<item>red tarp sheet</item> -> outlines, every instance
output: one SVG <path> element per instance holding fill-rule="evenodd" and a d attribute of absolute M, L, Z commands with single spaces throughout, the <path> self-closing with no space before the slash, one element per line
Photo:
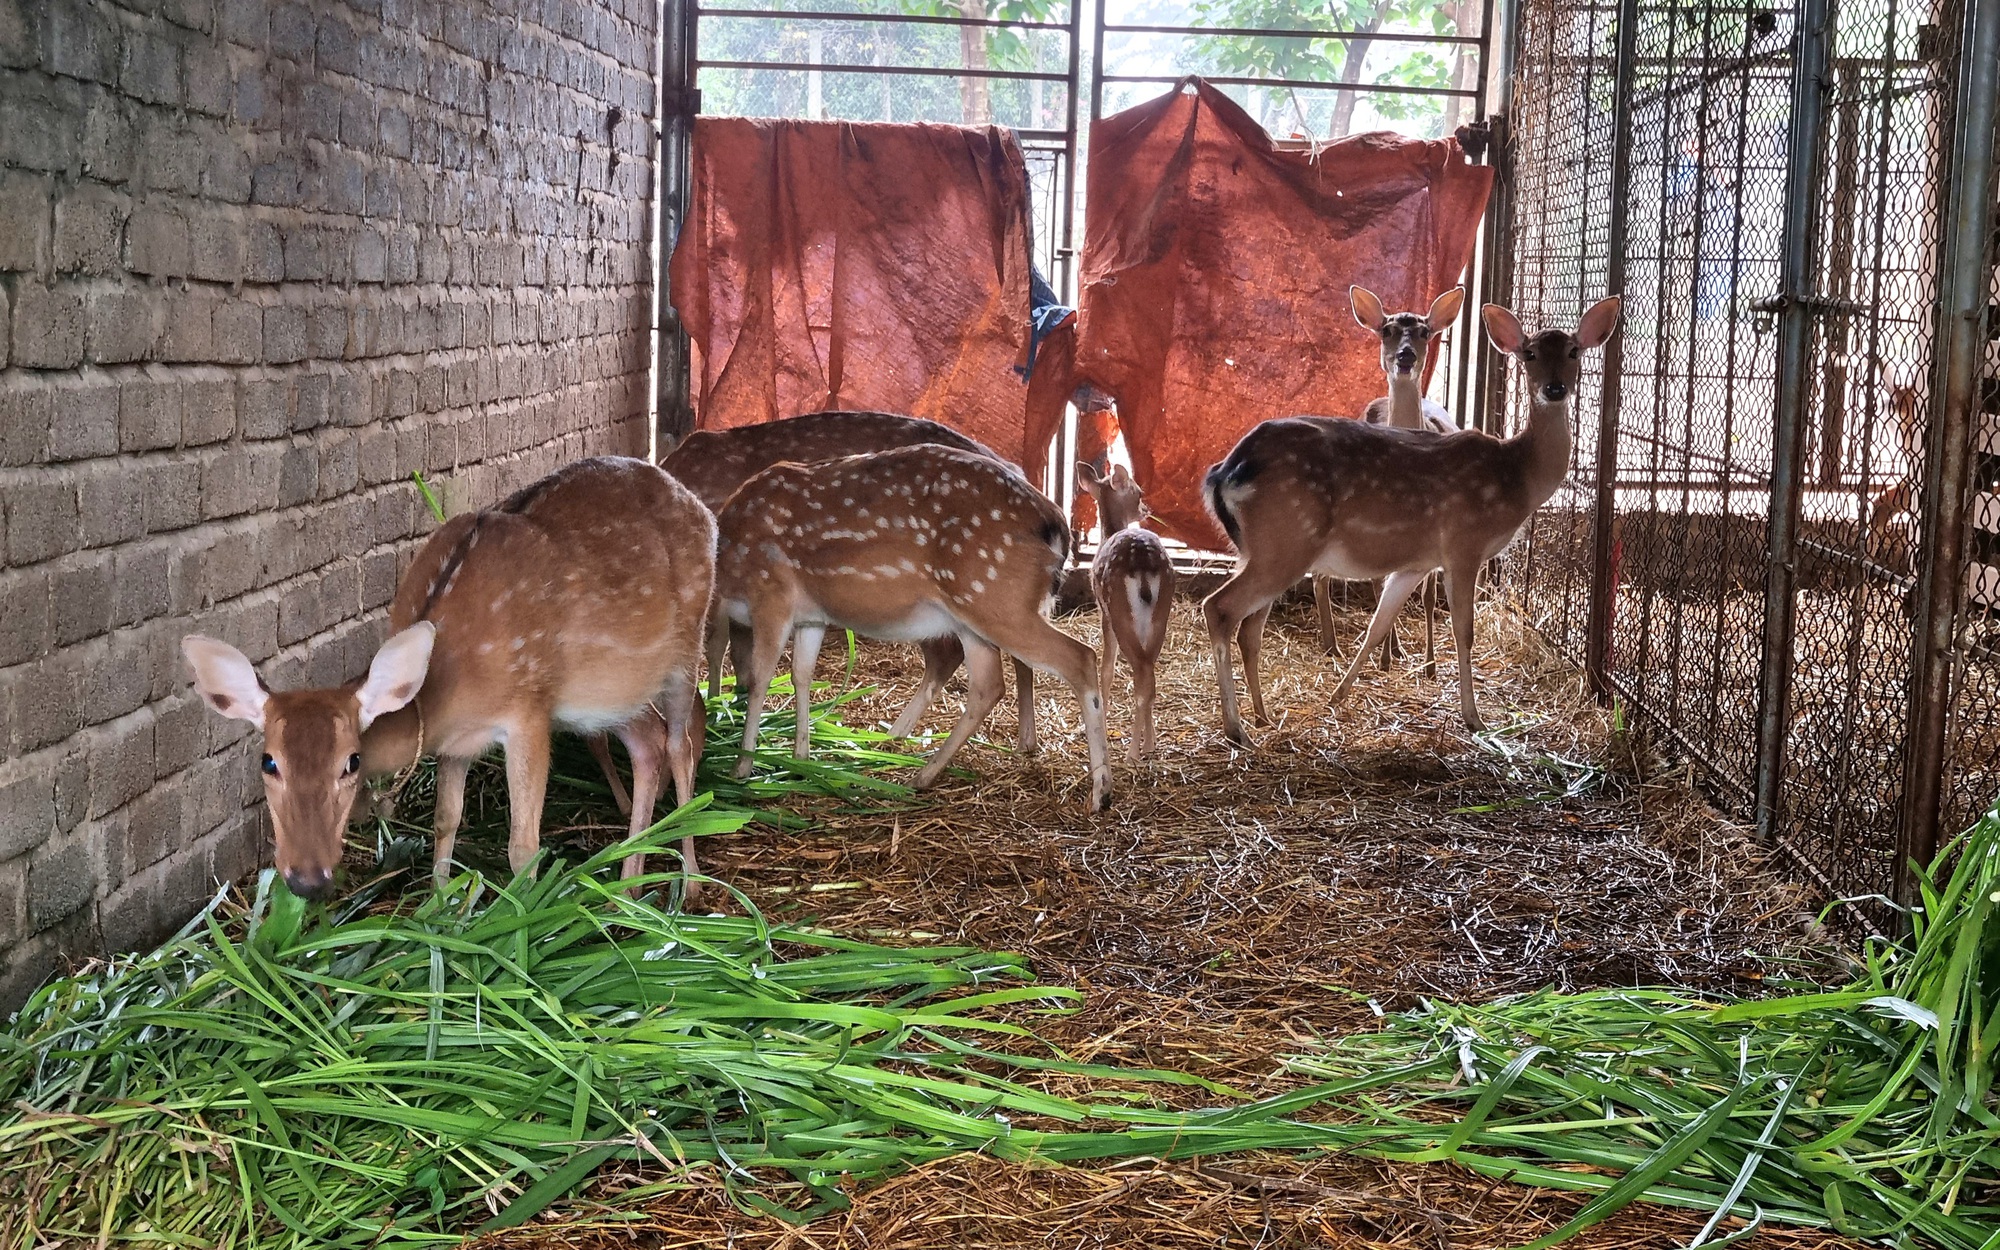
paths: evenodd
<path fill-rule="evenodd" d="M 694 121 L 691 202 L 671 264 L 671 298 L 697 348 L 692 380 L 698 429 L 727 428 L 834 408 L 886 411 L 940 420 L 1015 460 L 1022 461 L 1026 385 L 1015 369 L 1027 359 L 1029 292 L 1027 184 L 1022 154 L 1006 130 L 925 124 L 804 121 L 702 116 Z"/>
<path fill-rule="evenodd" d="M 1080 324 L 1074 347 L 1074 381 L 1089 381 L 1116 397 L 1119 425 L 1160 529 L 1195 545 L 1220 548 L 1225 540 L 1204 512 L 1199 493 L 1203 473 L 1258 421 L 1292 414 L 1358 416 L 1369 400 L 1387 392 L 1375 340 L 1352 319 L 1347 288 L 1356 282 L 1378 293 L 1392 310 L 1421 309 L 1461 279 L 1490 190 L 1492 170 L 1467 163 L 1456 140 L 1424 141 L 1377 133 L 1350 137 L 1313 153 L 1278 149 L 1250 116 L 1215 88 L 1199 82 L 1096 123 L 1091 129 Z M 1061 404 L 1030 404 L 1028 443 L 1038 445 L 1053 433 Z M 1068 396 L 1069 386 L 1037 376 L 1037 396 Z M 1474 324 L 1468 308 L 1460 332 Z"/>

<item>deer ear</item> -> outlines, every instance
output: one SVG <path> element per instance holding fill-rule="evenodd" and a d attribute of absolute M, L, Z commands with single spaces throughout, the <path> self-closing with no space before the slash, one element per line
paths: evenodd
<path fill-rule="evenodd" d="M 1124 490 L 1136 487 L 1135 480 L 1125 465 L 1121 464 L 1114 464 L 1110 470 L 1109 480 L 1115 489 Z"/>
<path fill-rule="evenodd" d="M 261 731 L 264 727 L 265 707 L 269 696 L 250 662 L 235 648 L 221 641 L 201 635 L 189 635 L 182 640 L 182 650 L 193 671 L 195 687 L 209 705 L 222 716 L 249 722 Z"/>
<path fill-rule="evenodd" d="M 364 731 L 378 718 L 406 706 L 418 693 L 424 683 L 437 630 L 431 622 L 419 622 L 389 639 L 377 652 L 371 663 L 368 676 L 357 693 L 361 726 Z"/>
<path fill-rule="evenodd" d="M 1580 320 L 1575 335 L 1579 348 L 1592 349 L 1602 346 L 1611 336 L 1617 326 L 1621 305 L 1620 296 L 1613 295 L 1600 300 L 1589 309 Z"/>
<path fill-rule="evenodd" d="M 1350 303 L 1357 322 L 1367 330 L 1379 332 L 1387 319 L 1380 299 L 1370 290 L 1353 284 L 1350 288 Z"/>
<path fill-rule="evenodd" d="M 1517 353 L 1524 345 L 1525 337 L 1518 319 L 1509 309 L 1497 304 L 1487 304 L 1482 309 L 1482 319 L 1489 338 L 1497 350 L 1507 354 Z"/>
<path fill-rule="evenodd" d="M 1103 479 L 1090 462 L 1079 460 L 1076 465 L 1077 481 L 1087 489 L 1094 490 L 1103 485 Z"/>
<path fill-rule="evenodd" d="M 1456 287 L 1441 295 L 1431 304 L 1427 317 L 1427 322 L 1432 332 L 1439 331 L 1453 323 L 1461 310 L 1465 296 L 1464 287 Z"/>

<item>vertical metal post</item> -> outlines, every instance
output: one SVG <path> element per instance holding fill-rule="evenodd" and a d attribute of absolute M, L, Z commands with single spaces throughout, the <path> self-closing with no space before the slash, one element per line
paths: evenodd
<path fill-rule="evenodd" d="M 1946 199 L 1931 393 L 1936 399 L 1926 447 L 1927 472 L 1922 503 L 1924 564 L 1917 589 L 1918 611 L 1912 659 L 1911 708 L 1893 892 L 1900 903 L 1916 901 L 1912 861 L 1927 866 L 1937 851 L 1953 656 L 1952 642 L 1963 575 L 1972 432 L 1979 406 L 1995 220 L 1995 133 L 2000 124 L 2000 4 L 1968 0 L 1957 81 L 1950 174 Z"/>
<path fill-rule="evenodd" d="M 1091 101 L 1090 122 L 1094 124 L 1102 115 L 1102 90 L 1104 71 L 1104 5 L 1108 0 L 1090 0 L 1092 5 L 1094 34 L 1093 53 L 1090 69 L 1091 79 Z M 1084 0 L 1073 0 L 1074 4 Z"/>
<path fill-rule="evenodd" d="M 1504 7 L 1506 25 L 1503 39 L 1498 42 L 1498 67 L 1490 72 L 1494 93 L 1489 158 L 1496 170 L 1493 198 L 1489 206 L 1484 248 L 1487 262 L 1481 276 L 1480 303 L 1511 303 L 1515 228 L 1513 138 L 1513 78 L 1523 40 L 1524 14 L 1529 0 L 1512 0 Z M 1479 389 L 1470 425 L 1497 436 L 1504 436 L 1506 369 L 1482 349 L 1476 353 L 1479 364 Z M 1477 335 L 1477 323 L 1468 322 Z M 1489 35 L 1488 48 L 1495 46 Z"/>
<path fill-rule="evenodd" d="M 1585 641 L 1585 674 L 1590 689 L 1601 701 L 1609 698 L 1608 662 L 1613 612 L 1612 561 L 1618 467 L 1618 426 L 1622 392 L 1624 334 L 1614 334 L 1604 349 L 1591 535 L 1592 558 L 1587 631 Z M 1614 133 L 1607 243 L 1607 293 L 1625 294 L 1629 226 L 1630 154 L 1633 141 L 1633 103 L 1638 17 L 1638 0 L 1619 0 L 1613 90 Z"/>
<path fill-rule="evenodd" d="M 696 36 L 699 0 L 664 0 L 661 18 L 658 113 L 659 125 L 660 201 L 656 281 L 658 328 L 655 346 L 656 438 L 661 453 L 692 430 L 689 341 L 670 299 L 669 263 L 688 207 L 691 191 L 691 135 L 693 118 L 699 107 L 696 86 Z"/>
<path fill-rule="evenodd" d="M 1064 203 L 1061 218 L 1061 257 L 1063 268 L 1059 293 L 1074 307 L 1080 295 L 1077 283 L 1078 269 L 1074 233 L 1078 180 L 1080 59 L 1081 21 L 1083 0 L 1070 0 L 1068 39 L 1068 80 L 1066 94 L 1067 111 L 1063 184 Z"/>
<path fill-rule="evenodd" d="M 1795 629 L 1795 549 L 1800 507 L 1810 363 L 1816 305 L 1813 270 L 1824 136 L 1830 0 L 1802 0 L 1795 31 L 1793 91 L 1780 274 L 1778 360 L 1772 477 L 1766 556 L 1765 624 L 1762 643 L 1754 801 L 1757 833 L 1768 842 L 1777 835 L 1789 724 L 1789 700 Z"/>

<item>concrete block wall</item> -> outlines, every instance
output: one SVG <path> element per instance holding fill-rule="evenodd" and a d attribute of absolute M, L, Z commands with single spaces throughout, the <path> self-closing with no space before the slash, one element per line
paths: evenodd
<path fill-rule="evenodd" d="M 433 525 L 410 475 L 421 470 L 455 509 L 482 505 L 580 455 L 646 452 L 655 0 L 0 0 L 0 1009 L 11 1008 L 53 971 L 90 953 L 144 948 L 172 930 L 218 887 L 267 858 L 269 830 L 246 727 L 214 717 L 191 692 L 177 640 L 199 630 L 239 645 L 275 686 L 336 683 L 364 673 L 398 576 Z"/>

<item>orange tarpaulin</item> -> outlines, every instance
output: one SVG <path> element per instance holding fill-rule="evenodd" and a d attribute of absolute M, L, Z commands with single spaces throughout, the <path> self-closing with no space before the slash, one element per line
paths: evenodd
<path fill-rule="evenodd" d="M 1199 490 L 1204 472 L 1258 421 L 1292 414 L 1355 416 L 1386 389 L 1374 339 L 1352 319 L 1347 288 L 1356 282 L 1376 292 L 1392 310 L 1424 309 L 1464 273 L 1491 185 L 1492 169 L 1468 164 L 1456 140 L 1422 141 L 1377 132 L 1343 139 L 1313 153 L 1279 149 L 1241 106 L 1198 79 L 1185 88 L 1097 122 L 1091 129 L 1080 324 L 1074 349 L 1075 380 L 1093 383 L 1116 397 L 1119 426 L 1160 528 L 1195 545 L 1221 547 L 1224 538 L 1205 514 Z M 1068 391 L 1053 379 L 1042 387 L 1052 394 Z M 1031 404 L 1030 425 L 1048 422 Z"/>
<path fill-rule="evenodd" d="M 697 350 L 692 382 L 698 429 L 728 428 L 828 409 L 878 410 L 932 418 L 962 431 L 1017 462 L 1025 458 L 1023 416 L 1027 387 L 1016 368 L 1025 363 L 1029 331 L 1028 201 L 1025 165 L 1012 135 L 998 127 L 805 121 L 703 116 L 694 120 L 692 199 L 670 267 L 671 297 Z"/>

